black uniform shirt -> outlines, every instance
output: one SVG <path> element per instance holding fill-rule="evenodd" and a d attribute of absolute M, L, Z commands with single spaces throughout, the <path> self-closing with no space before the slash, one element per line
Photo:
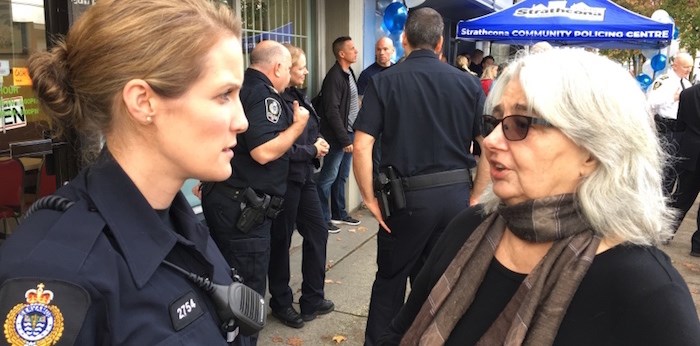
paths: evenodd
<path fill-rule="evenodd" d="M 293 113 L 281 97 L 274 89 L 269 79 L 262 73 L 249 67 L 245 72 L 244 79 L 240 94 L 242 105 L 249 123 L 248 131 L 238 136 L 239 143 L 234 149 L 235 155 L 232 161 L 233 173 L 227 181 L 231 186 L 242 188 L 250 186 L 257 191 L 276 196 L 283 196 L 286 190 L 286 182 L 289 165 L 289 157 L 286 153 L 281 157 L 264 165 L 260 164 L 251 157 L 250 151 L 263 144 L 273 139 L 281 132 L 287 129 L 293 123 Z"/>
<path fill-rule="evenodd" d="M 172 345 L 176 344 L 227 345 L 220 328 L 221 322 L 208 295 L 181 274 L 161 264 L 166 258 L 187 270 L 211 279 L 215 283 L 228 286 L 232 282 L 230 268 L 209 235 L 207 228 L 199 223 L 183 195 L 178 193 L 170 208 L 170 216 L 178 232 L 167 227 L 119 165 L 105 152 L 94 166 L 84 171 L 56 193 L 77 202 L 64 212 L 47 209 L 37 211 L 24 221 L 0 249 L 0 317 L 11 323 L 33 317 L 24 293 L 40 290 L 52 291 L 52 299 L 39 307 L 39 313 L 34 316 L 39 328 L 45 330 L 44 341 L 58 335 L 59 344 L 92 345 Z M 23 339 L 31 336 L 26 322 L 23 328 L 12 328 L 11 335 Z M 53 323 L 41 324 L 42 319 Z M 62 335 L 55 334 L 62 328 Z"/>
<path fill-rule="evenodd" d="M 296 182 L 303 183 L 312 178 L 315 158 L 318 153 L 314 144 L 319 137 L 319 123 L 320 121 L 316 112 L 307 96 L 299 89 L 292 87 L 286 89 L 282 96 L 289 106 L 291 107 L 294 101 L 298 101 L 300 106 L 307 108 L 310 112 L 310 116 L 303 133 L 297 139 L 289 151 L 290 162 L 288 180 Z"/>
<path fill-rule="evenodd" d="M 381 136 L 381 167 L 394 166 L 402 176 L 412 176 L 443 171 L 468 168 L 471 155 L 469 150 L 472 140 L 481 133 L 480 126 L 485 96 L 477 78 L 440 61 L 433 51 L 426 50 L 418 50 L 412 52 L 406 59 L 372 78 L 363 98 L 362 107 L 353 128 L 371 135 L 376 139 Z"/>

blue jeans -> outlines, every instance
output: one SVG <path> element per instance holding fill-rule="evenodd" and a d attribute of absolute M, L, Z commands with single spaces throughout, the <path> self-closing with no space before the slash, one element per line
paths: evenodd
<path fill-rule="evenodd" d="M 352 154 L 344 152 L 342 147 L 330 148 L 328 153 L 324 158 L 323 165 L 319 174 L 317 187 L 324 219 L 328 223 L 332 218 L 337 220 L 346 218 L 348 215 L 345 204 L 346 183 L 348 179 L 352 160 Z M 348 133 L 351 141 L 354 139 L 354 133 Z"/>

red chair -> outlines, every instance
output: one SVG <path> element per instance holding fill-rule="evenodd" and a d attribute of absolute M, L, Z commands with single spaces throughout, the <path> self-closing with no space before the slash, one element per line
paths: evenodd
<path fill-rule="evenodd" d="M 47 171 L 47 162 L 45 158 L 42 162 L 39 174 L 37 181 L 37 194 L 36 199 L 47 196 L 52 194 L 56 191 L 57 187 L 57 177 L 54 175 L 49 175 Z"/>
<path fill-rule="evenodd" d="M 8 222 L 8 218 L 14 218 L 16 223 L 19 224 L 19 218 L 22 214 L 23 210 L 24 190 L 24 178 L 25 172 L 22 163 L 17 159 L 9 159 L 5 160 L 0 160 L 0 181 L 3 181 L 0 185 L 0 218 L 3 219 L 4 231 L 5 238 L 9 229 Z"/>

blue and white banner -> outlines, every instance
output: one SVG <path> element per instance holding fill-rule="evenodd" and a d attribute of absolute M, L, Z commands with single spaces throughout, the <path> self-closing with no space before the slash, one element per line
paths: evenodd
<path fill-rule="evenodd" d="M 477 18 L 460 21 L 457 26 L 457 39 L 491 41 L 508 44 L 531 44 L 541 41 L 547 41 L 555 45 L 571 45 L 601 48 L 656 48 L 668 45 L 673 38 L 673 24 L 661 23 L 625 9 L 610 1 L 604 0 L 575 0 L 571 1 L 525 0 L 506 9 Z"/>

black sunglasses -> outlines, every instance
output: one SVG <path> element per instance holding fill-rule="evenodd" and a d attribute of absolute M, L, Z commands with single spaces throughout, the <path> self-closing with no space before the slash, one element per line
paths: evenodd
<path fill-rule="evenodd" d="M 511 141 L 519 141 L 525 139 L 528 133 L 529 129 L 533 124 L 551 127 L 552 124 L 544 119 L 521 115 L 510 115 L 501 119 L 498 119 L 490 115 L 483 115 L 483 136 L 486 137 L 502 122 L 502 128 L 505 138 Z"/>

